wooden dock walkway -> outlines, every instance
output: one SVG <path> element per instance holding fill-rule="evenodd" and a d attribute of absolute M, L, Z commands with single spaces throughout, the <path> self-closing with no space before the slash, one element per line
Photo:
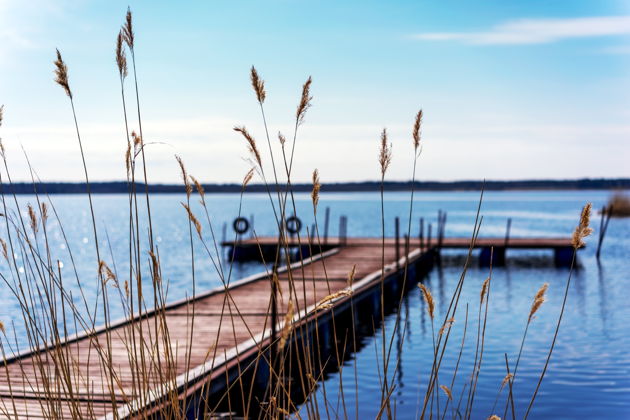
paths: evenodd
<path fill-rule="evenodd" d="M 50 348 L 25 352 L 7 360 L 0 374 L 0 419 L 28 418 L 39 419 L 52 417 L 113 418 L 131 417 L 138 408 L 154 404 L 161 399 L 160 391 L 163 380 L 155 368 L 146 373 L 152 389 L 152 395 L 135 395 L 132 372 L 132 342 L 135 335 L 136 349 L 143 346 L 138 337 L 141 323 L 145 335 L 157 336 L 160 326 L 156 329 L 155 314 L 150 312 L 141 319 L 125 320 L 112 323 L 108 330 L 101 328 L 88 335 L 84 333 L 69 338 L 67 342 Z M 268 272 L 233 282 L 229 287 L 229 298 L 223 286 L 199 295 L 193 300 L 184 300 L 168 305 L 165 316 L 172 353 L 176 355 L 175 380 L 182 394 L 187 387 L 189 393 L 213 378 L 225 378 L 226 372 L 237 363 L 244 363 L 247 354 L 256 353 L 269 343 L 271 283 Z M 293 264 L 290 270 L 285 267 L 278 270 L 279 297 L 278 317 L 281 321 L 287 309 L 290 291 L 296 309 L 294 319 L 297 323 L 312 315 L 315 304 L 323 298 L 348 286 L 348 274 L 356 263 L 354 289 L 365 288 L 379 282 L 381 269 L 381 249 L 370 244 L 331 249 L 324 253 Z M 99 353 L 107 357 L 107 333 L 111 338 L 113 375 L 99 361 Z M 395 268 L 395 248 L 388 243 L 385 249 L 386 269 L 389 275 Z M 66 384 L 63 373 L 57 370 L 57 361 L 61 356 L 75 369 L 68 373 L 72 386 Z M 190 340 L 191 315 L 193 304 L 195 313 L 192 344 Z M 410 261 L 416 260 L 422 254 L 416 249 L 410 252 Z M 156 355 L 155 349 L 144 348 L 146 355 Z M 186 350 L 190 347 L 190 363 L 186 363 Z M 292 290 L 288 285 L 292 276 Z M 52 401 L 45 396 L 54 396 Z"/>
<path fill-rule="evenodd" d="M 79 417 L 84 418 L 131 418 L 144 407 L 155 407 L 164 402 L 164 377 L 154 368 L 148 369 L 146 379 L 152 390 L 145 395 L 135 395 L 132 349 L 143 348 L 147 358 L 158 358 L 165 347 L 145 348 L 138 336 L 142 327 L 143 334 L 153 336 L 152 343 L 160 343 L 155 338 L 166 330 L 157 323 L 155 312 L 149 312 L 140 317 L 113 322 L 109 327 L 71 337 L 65 342 L 46 349 L 30 350 L 6 360 L 0 376 L 0 419 L 30 419 Z M 203 387 L 223 386 L 270 344 L 271 329 L 270 308 L 272 295 L 270 273 L 266 272 L 231 283 L 227 290 L 222 286 L 198 295 L 193 299 L 174 302 L 164 309 L 169 345 L 176 362 L 170 377 L 170 389 L 176 388 L 180 398 L 188 397 Z M 348 287 L 348 274 L 356 264 L 355 282 L 351 285 L 353 299 L 359 300 L 370 294 L 369 305 L 378 306 L 378 299 L 372 298 L 381 283 L 381 238 L 346 238 L 341 246 L 338 238 L 329 238 L 322 253 L 278 270 L 279 302 L 276 330 L 280 331 L 289 300 L 295 305 L 294 325 L 320 319 L 322 312 L 313 310 L 322 298 Z M 403 265 L 409 264 L 409 276 L 415 278 L 416 273 L 430 268 L 436 244 L 420 249 L 417 239 L 410 242 L 407 255 L 404 245 L 391 238 L 385 240 L 385 281 L 398 292 Z M 570 245 L 570 239 L 513 239 L 507 244 L 512 248 L 564 248 Z M 258 238 L 223 244 L 230 246 L 277 246 L 276 238 Z M 469 248 L 470 239 L 443 238 L 442 248 Z M 475 247 L 506 246 L 502 239 L 479 239 Z M 71 372 L 59 372 L 57 366 L 61 356 L 73 368 Z M 348 296 L 341 296 L 333 302 L 333 310 L 348 304 Z M 112 357 L 111 371 L 98 361 L 101 357 Z M 107 350 L 107 335 L 111 338 L 111 356 Z M 190 347 L 190 361 L 186 353 Z"/>

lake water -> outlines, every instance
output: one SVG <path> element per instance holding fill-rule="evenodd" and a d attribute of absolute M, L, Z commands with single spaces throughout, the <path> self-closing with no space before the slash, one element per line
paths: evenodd
<path fill-rule="evenodd" d="M 579 255 L 580 268 L 575 272 L 569 292 L 567 307 L 551 362 L 530 418 L 574 419 L 579 418 L 630 418 L 630 305 L 628 299 L 630 287 L 630 219 L 614 219 L 610 222 L 600 265 L 595 261 L 596 233 Z M 485 349 L 472 418 L 485 418 L 490 415 L 505 369 L 504 352 L 514 364 L 533 295 L 544 282 L 549 283 L 548 299 L 532 322 L 514 387 L 517 416 L 523 416 L 551 343 L 568 274 L 568 269 L 554 267 L 552 251 L 509 251 L 506 267 L 494 267 Z M 604 205 L 610 193 L 599 191 L 570 191 L 520 192 L 486 192 L 480 213 L 484 216 L 480 236 L 504 236 L 507 218 L 512 218 L 511 237 L 570 236 L 578 220 L 581 207 L 590 200 L 596 209 Z M 417 405 L 427 381 L 432 357 L 431 325 L 418 290 L 414 289 L 404 298 L 402 318 L 405 336 L 395 348 L 401 362 L 393 375 L 396 388 L 392 396 L 398 418 L 416 418 Z M 58 222 L 49 220 L 49 239 L 56 258 L 62 262 L 64 276 L 71 279 L 73 274 L 68 253 L 69 245 L 88 300 L 96 300 L 96 265 L 87 196 L 52 196 L 69 244 L 64 242 Z M 191 295 L 191 267 L 187 217 L 180 203 L 186 195 L 156 195 L 151 197 L 155 237 L 162 261 L 163 276 L 169 283 L 169 301 Z M 374 402 L 381 398 L 375 349 L 381 340 L 379 334 L 362 338 L 364 347 L 347 362 L 343 372 L 346 412 L 349 418 L 372 418 L 379 409 Z M 473 363 L 479 290 L 489 271 L 473 263 L 466 278 L 459 308 L 439 381 L 449 385 L 462 337 L 464 303 L 470 302 L 468 331 L 458 378 L 453 389 L 454 399 L 458 399 Z M 417 235 L 419 217 L 435 225 L 439 208 L 447 212 L 446 236 L 471 236 L 479 195 L 473 192 L 416 193 L 412 223 L 412 235 Z M 348 216 L 348 235 L 353 236 L 380 236 L 380 199 L 378 193 L 328 193 L 321 196 L 318 218 L 321 230 L 325 206 L 331 208 L 330 235 L 336 235 L 340 215 Z M 126 195 L 96 195 L 94 199 L 97 220 L 107 261 L 122 275 L 128 268 L 128 204 Z M 463 266 L 462 252 L 450 252 L 444 255 L 442 267 L 433 270 L 424 281 L 436 297 L 436 320 L 442 318 Z M 240 196 L 208 194 L 207 199 L 217 241 L 222 239 L 222 225 L 228 224 L 227 238 L 233 237 L 231 224 L 238 211 Z M 273 212 L 265 194 L 248 194 L 244 197 L 242 215 L 252 219 L 257 235 L 274 234 Z M 0 288 L 0 318 L 12 333 L 14 327 L 19 347 L 26 343 L 18 304 L 8 288 Z M 394 235 L 394 216 L 400 216 L 402 232 L 406 232 L 409 203 L 409 193 L 386 193 L 387 236 Z M 219 286 L 219 277 L 200 244 L 196 241 L 197 291 Z M 333 373 L 325 379 L 330 416 L 345 416 L 334 396 L 339 384 L 339 373 Z M 305 226 L 312 226 L 313 214 L 309 194 L 297 194 L 296 209 Z M 259 263 L 235 265 L 232 280 L 261 271 Z M 26 203 L 35 201 L 34 196 L 21 196 L 18 200 L 24 213 Z M 385 322 L 386 330 L 391 331 L 396 315 L 390 315 Z M 358 395 L 354 387 L 354 364 L 358 370 Z M 505 399 L 501 398 L 496 411 L 502 418 Z M 0 266 L 0 272 L 10 278 L 4 259 Z M 113 307 L 112 319 L 122 316 L 120 308 Z M 203 220 L 200 206 L 193 206 L 195 213 Z M 204 235 L 210 239 L 208 226 L 204 221 Z M 594 228 L 599 228 L 599 217 L 594 214 Z M 446 396 L 440 394 L 442 406 Z M 354 412 L 357 399 L 359 412 Z"/>

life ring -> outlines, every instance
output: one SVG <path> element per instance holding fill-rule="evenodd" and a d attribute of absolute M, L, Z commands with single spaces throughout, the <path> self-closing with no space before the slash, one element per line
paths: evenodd
<path fill-rule="evenodd" d="M 239 234 L 243 234 L 247 232 L 249 229 L 249 222 L 246 218 L 242 217 L 239 217 L 233 220 L 233 228 L 235 232 Z"/>
<path fill-rule="evenodd" d="M 300 219 L 299 218 L 295 216 L 290 216 L 286 221 L 286 227 L 287 231 L 291 234 L 296 234 L 300 231 L 302 227 L 302 223 Z"/>

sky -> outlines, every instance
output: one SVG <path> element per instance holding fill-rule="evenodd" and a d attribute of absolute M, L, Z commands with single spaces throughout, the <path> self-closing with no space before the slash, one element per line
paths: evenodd
<path fill-rule="evenodd" d="M 244 124 L 257 140 L 267 174 L 271 170 L 267 142 L 259 108 L 248 77 L 253 64 L 265 81 L 267 95 L 265 106 L 273 152 L 279 155 L 278 130 L 290 138 L 303 82 L 312 75 L 312 105 L 297 135 L 293 181 L 309 182 L 313 169 L 318 168 L 323 182 L 375 180 L 379 178 L 378 153 L 381 130 L 387 128 L 394 156 L 386 179 L 410 180 L 414 155 L 411 134 L 415 113 L 423 108 L 422 148 L 416 177 L 421 180 L 512 179 L 630 177 L 630 0 L 484 1 L 332 1 L 310 2 L 289 0 L 168 2 L 164 1 L 0 0 L 0 101 L 5 107 L 0 135 L 5 146 L 13 180 L 29 180 L 25 153 L 42 181 L 82 181 L 83 174 L 70 103 L 60 87 L 53 82 L 54 48 L 59 48 L 67 64 L 91 180 L 124 180 L 126 141 L 119 80 L 114 58 L 115 39 L 129 5 L 133 13 L 136 36 L 136 57 L 140 103 L 150 182 L 175 183 L 181 178 L 174 156 L 180 154 L 190 173 L 206 183 L 240 182 L 250 167 L 245 140 L 231 128 Z M 132 76 L 125 84 L 131 129 L 138 128 Z"/>

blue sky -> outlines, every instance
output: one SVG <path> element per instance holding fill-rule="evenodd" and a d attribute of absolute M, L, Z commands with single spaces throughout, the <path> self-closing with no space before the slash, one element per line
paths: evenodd
<path fill-rule="evenodd" d="M 267 84 L 266 110 L 273 138 L 278 130 L 289 135 L 302 83 L 311 74 L 313 102 L 297 140 L 295 181 L 308 181 L 313 168 L 319 168 L 323 182 L 377 179 L 379 132 L 388 127 L 394 155 L 388 179 L 409 179 L 413 154 L 411 134 L 414 113 L 424 108 L 423 148 L 418 176 L 424 180 L 613 177 L 630 176 L 630 1 L 495 1 L 323 2 L 269 1 L 265 2 L 49 1 L 0 0 L 0 103 L 5 104 L 5 118 L 0 134 L 7 148 L 14 178 L 27 179 L 21 147 L 25 148 L 41 178 L 48 180 L 80 180 L 82 172 L 68 100 L 52 78 L 54 48 L 59 47 L 68 65 L 91 176 L 97 180 L 124 179 L 125 141 L 117 73 L 113 57 L 114 42 L 128 4 L 134 12 L 139 79 L 145 141 L 158 143 L 148 147 L 150 179 L 155 182 L 175 182 L 180 178 L 173 154 L 181 155 L 191 172 L 205 182 L 239 182 L 248 168 L 245 142 L 230 128 L 244 124 L 267 150 L 258 106 L 249 83 L 249 67 L 255 65 Z"/>

